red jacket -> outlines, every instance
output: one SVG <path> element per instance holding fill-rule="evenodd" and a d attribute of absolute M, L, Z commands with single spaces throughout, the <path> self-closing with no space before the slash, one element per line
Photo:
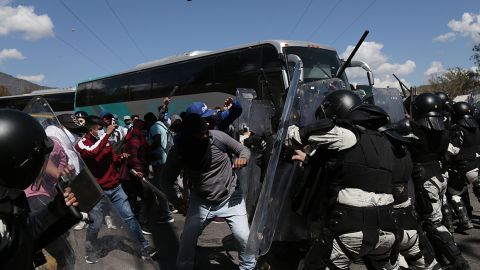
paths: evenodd
<path fill-rule="evenodd" d="M 111 145 L 109 142 L 109 136 L 105 134 L 101 136 L 99 140 L 98 140 L 90 134 L 88 132 L 76 145 L 75 147 L 94 176 L 102 189 L 107 190 L 115 188 L 119 185 L 119 175 L 115 167 L 121 162 L 121 157 L 115 154 Z"/>
<path fill-rule="evenodd" d="M 145 176 L 148 172 L 148 159 L 147 155 L 149 146 L 144 136 L 140 130 L 133 127 L 127 134 L 125 138 L 124 153 L 130 154 L 128 161 L 128 169 L 134 169 L 138 172 L 142 172 Z"/>

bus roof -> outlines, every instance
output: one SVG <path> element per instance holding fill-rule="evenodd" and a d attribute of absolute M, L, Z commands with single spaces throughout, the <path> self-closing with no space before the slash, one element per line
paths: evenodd
<path fill-rule="evenodd" d="M 31 93 L 26 94 L 16 95 L 4 96 L 0 97 L 0 99 L 13 99 L 23 97 L 30 97 L 47 95 L 51 94 L 66 93 L 74 93 L 76 89 L 72 88 L 67 88 L 65 89 L 45 89 L 32 91 Z"/>
<path fill-rule="evenodd" d="M 143 63 L 139 64 L 132 69 L 118 73 L 100 77 L 83 81 L 82 80 L 79 84 L 106 78 L 129 73 L 146 69 L 169 64 L 183 61 L 202 57 L 212 55 L 244 48 L 256 46 L 264 44 L 268 44 L 273 45 L 279 52 L 285 47 L 292 46 L 313 47 L 327 50 L 336 51 L 333 47 L 328 46 L 311 42 L 302 41 L 284 40 L 264 40 L 256 42 L 214 51 L 195 51 L 187 52 Z"/>

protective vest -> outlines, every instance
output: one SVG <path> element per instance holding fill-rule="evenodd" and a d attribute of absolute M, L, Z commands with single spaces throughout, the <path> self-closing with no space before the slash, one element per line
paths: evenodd
<path fill-rule="evenodd" d="M 462 126 L 458 126 L 459 130 L 461 130 L 463 134 L 463 143 L 460 149 L 459 155 L 463 156 L 463 157 L 467 162 L 467 170 L 471 170 L 479 166 L 476 162 L 477 158 L 476 159 L 476 154 L 480 154 L 480 132 L 479 128 L 466 128 Z"/>
<path fill-rule="evenodd" d="M 346 188 L 357 188 L 366 191 L 379 193 L 392 194 L 392 174 L 394 157 L 390 143 L 386 137 L 380 132 L 356 127 L 354 133 L 357 133 L 357 144 L 349 149 L 332 152 L 334 162 L 328 162 L 328 174 L 327 178 L 331 179 L 331 184 L 334 189 L 339 190 Z"/>
<path fill-rule="evenodd" d="M 413 141 L 409 148 L 413 162 L 418 163 L 424 163 L 441 160 L 447 150 L 450 139 L 448 130 L 437 131 L 433 130 L 428 130 L 416 125 L 412 127 L 413 134 L 419 138 Z"/>

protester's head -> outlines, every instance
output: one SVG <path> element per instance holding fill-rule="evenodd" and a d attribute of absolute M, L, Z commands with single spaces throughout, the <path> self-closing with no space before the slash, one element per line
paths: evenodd
<path fill-rule="evenodd" d="M 94 115 L 91 115 L 86 118 L 85 126 L 87 129 L 88 133 L 97 138 L 99 137 L 99 131 L 102 130 L 103 126 L 103 123 L 102 118 L 99 117 Z"/>
<path fill-rule="evenodd" d="M 130 126 L 132 123 L 132 118 L 129 116 L 124 116 L 123 120 L 126 126 Z"/>
<path fill-rule="evenodd" d="M 137 120 L 134 120 L 132 125 L 133 125 L 132 127 L 133 129 L 142 130 L 146 129 L 146 125 L 145 121 L 144 121 L 140 119 L 135 119 Z"/>
<path fill-rule="evenodd" d="M 145 113 L 144 120 L 146 123 L 148 127 L 152 126 L 154 123 L 158 121 L 158 120 L 154 113 L 150 112 L 146 114 Z"/>
<path fill-rule="evenodd" d="M 174 114 L 176 115 L 172 115 L 171 120 L 170 130 L 171 130 L 176 133 L 179 132 L 180 127 L 182 123 L 182 118 L 178 115 Z"/>
<path fill-rule="evenodd" d="M 108 126 L 112 125 L 112 120 L 114 117 L 114 116 L 111 112 L 107 111 L 101 111 L 100 113 L 100 117 L 102 121 L 104 126 Z"/>
<path fill-rule="evenodd" d="M 208 134 L 208 125 L 204 118 L 197 114 L 187 114 L 183 120 L 180 131 L 179 136 L 178 143 L 180 151 L 185 154 L 185 161 L 192 166 L 199 166 L 210 160 L 209 155 L 205 155 L 210 153 L 209 148 L 210 142 Z"/>
<path fill-rule="evenodd" d="M 4 187 L 23 190 L 33 183 L 46 163 L 49 154 L 53 148 L 53 144 L 52 140 L 48 138 L 42 126 L 36 119 L 29 115 L 18 110 L 6 109 L 0 109 L 0 186 Z"/>
<path fill-rule="evenodd" d="M 208 137 L 208 131 L 209 129 L 206 120 L 199 115 L 197 114 L 187 114 L 185 118 L 184 118 L 182 122 L 181 129 L 182 136 L 183 136 L 189 139 L 194 140 L 198 139 L 199 140 L 204 139 Z"/>
<path fill-rule="evenodd" d="M 140 119 L 139 115 L 133 114 L 135 115 L 131 115 L 132 122 L 133 121 L 137 119 Z"/>

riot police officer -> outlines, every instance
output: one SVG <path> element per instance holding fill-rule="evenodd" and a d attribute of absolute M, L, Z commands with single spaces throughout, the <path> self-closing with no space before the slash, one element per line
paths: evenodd
<path fill-rule="evenodd" d="M 33 269 L 34 254 L 38 254 L 44 246 L 65 232 L 79 220 L 71 218 L 69 206 L 79 204 L 70 189 L 66 189 L 64 193 L 60 192 L 48 206 L 34 214 L 29 213 L 28 203 L 23 190 L 33 183 L 43 168 L 53 147 L 51 140 L 47 137 L 43 128 L 32 116 L 16 110 L 2 109 L 0 113 L 0 238 L 0 269 Z"/>
<path fill-rule="evenodd" d="M 393 170 L 393 177 L 394 215 L 397 220 L 399 227 L 402 231 L 398 240 L 400 253 L 404 258 L 408 265 L 412 266 L 416 269 L 440 269 L 440 266 L 435 259 L 433 251 L 430 244 L 419 227 L 416 218 L 409 194 L 409 182 L 413 168 L 410 152 L 408 150 L 407 145 L 414 139 L 411 133 L 412 130 L 410 120 L 404 119 L 381 128 L 391 143 L 395 159 Z"/>
<path fill-rule="evenodd" d="M 449 191 L 452 195 L 452 204 L 456 213 L 459 218 L 460 222 L 459 230 L 462 231 L 474 228 L 469 218 L 467 208 L 469 205 L 469 198 L 463 195 L 468 192 L 467 183 L 472 184 L 473 190 L 477 198 L 480 198 L 480 182 L 478 179 L 478 169 L 480 149 L 480 132 L 478 123 L 473 116 L 474 110 L 467 102 L 458 102 L 453 105 L 451 114 L 452 118 L 451 138 L 453 161 L 453 166 L 458 173 L 458 179 L 454 182 L 450 180 L 449 187 Z"/>
<path fill-rule="evenodd" d="M 440 263 L 447 264 L 443 259 L 444 256 L 455 269 L 470 269 L 467 262 L 463 257 L 452 236 L 447 229 L 442 223 L 442 213 L 441 208 L 445 204 L 448 174 L 444 170 L 445 168 L 444 159 L 449 143 L 449 132 L 445 125 L 444 118 L 445 116 L 442 101 L 437 95 L 430 93 L 422 93 L 413 99 L 412 110 L 413 121 L 412 126 L 413 134 L 419 138 L 410 145 L 410 149 L 414 166 L 412 177 L 415 185 L 415 194 L 416 198 L 415 205 L 421 219 L 423 227 L 434 249 Z"/>
<path fill-rule="evenodd" d="M 396 267 L 397 255 L 396 240 L 399 233 L 393 216 L 392 174 L 394 158 L 390 142 L 378 129 L 388 123 L 389 119 L 387 113 L 375 105 L 363 104 L 359 96 L 352 91 L 338 90 L 327 95 L 318 109 L 316 114 L 320 121 L 315 124 L 315 129 L 304 127 L 295 136 L 295 126 L 289 127 L 289 140 L 310 142 L 303 151 L 297 150 L 292 159 L 302 161 L 308 172 L 306 177 L 312 178 L 310 183 L 318 183 L 312 209 L 320 209 L 318 213 L 309 216 L 317 217 L 312 221 L 317 230 L 311 231 L 315 238 L 300 269 L 349 269 L 349 265 L 354 261 L 364 257 L 368 258 L 369 263 L 373 269 L 392 269 Z"/>

